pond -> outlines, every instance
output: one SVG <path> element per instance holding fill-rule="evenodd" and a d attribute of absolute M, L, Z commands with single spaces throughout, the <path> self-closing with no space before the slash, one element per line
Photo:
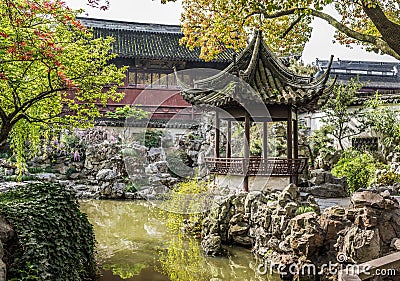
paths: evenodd
<path fill-rule="evenodd" d="M 271 280 L 280 280 L 278 276 L 262 275 L 258 274 L 256 269 L 259 263 L 253 256 L 250 250 L 238 247 L 226 247 L 227 255 L 223 257 L 205 257 L 201 254 L 201 250 L 198 240 L 185 238 L 181 242 L 176 235 L 170 234 L 167 230 L 166 223 L 159 209 L 152 207 L 148 201 L 123 201 L 101 200 L 81 201 L 81 210 L 87 214 L 90 221 L 93 225 L 97 241 L 97 248 L 99 259 L 102 263 L 104 269 L 101 281 L 184 281 L 208 281 L 214 278 L 220 278 L 215 280 L 236 280 L 240 281 Z"/>

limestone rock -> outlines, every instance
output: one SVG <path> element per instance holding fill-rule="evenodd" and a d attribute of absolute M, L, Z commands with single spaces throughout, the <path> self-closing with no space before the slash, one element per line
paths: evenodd
<path fill-rule="evenodd" d="M 351 203 L 354 209 L 355 208 L 361 208 L 365 206 L 375 208 L 384 209 L 386 204 L 385 203 L 385 199 L 379 194 L 367 191 L 364 191 L 360 192 L 354 192 L 351 198 Z"/>
<path fill-rule="evenodd" d="M 381 251 L 379 231 L 378 229 L 363 229 L 353 226 L 346 233 L 343 238 L 338 241 L 339 248 L 339 252 L 345 253 L 346 257 L 351 261 L 355 263 L 362 263 L 377 258 L 381 255 Z"/>
<path fill-rule="evenodd" d="M 284 188 L 284 190 L 280 193 L 278 197 L 278 201 L 279 205 L 283 206 L 287 205 L 285 204 L 292 201 L 296 201 L 295 202 L 300 200 L 300 194 L 298 189 L 296 185 L 292 184 L 289 184 L 288 186 Z"/>
<path fill-rule="evenodd" d="M 113 170 L 109 169 L 103 169 L 99 171 L 98 171 L 96 175 L 96 179 L 99 181 L 103 181 L 108 180 L 115 179 L 117 175 L 115 174 Z"/>
<path fill-rule="evenodd" d="M 346 190 L 344 186 L 340 184 L 326 183 L 323 184 L 314 186 L 307 187 L 303 187 L 301 190 L 308 193 L 320 198 L 343 198 L 348 196 Z"/>
<path fill-rule="evenodd" d="M 201 243 L 202 248 L 204 253 L 207 255 L 216 256 L 221 254 L 222 250 L 221 241 L 221 237 L 217 235 L 213 234 L 210 235 L 205 237 L 204 237 Z"/>
<path fill-rule="evenodd" d="M 165 154 L 162 148 L 161 147 L 157 148 L 151 147 L 147 154 L 147 156 L 149 161 L 152 162 L 165 161 Z"/>
<path fill-rule="evenodd" d="M 333 198 L 337 197 L 340 198 L 347 197 L 347 184 L 345 178 L 338 178 L 334 177 L 331 173 L 322 169 L 319 169 L 311 171 L 311 175 L 312 179 L 310 181 L 310 185 L 302 186 L 299 191 L 305 192 L 317 197 L 324 198 Z"/>
<path fill-rule="evenodd" d="M 57 175 L 56 175 L 53 173 L 40 173 L 35 175 L 38 180 L 42 180 L 45 181 L 53 182 L 57 179 Z"/>
<path fill-rule="evenodd" d="M 4 218 L 0 216 L 0 241 L 4 243 L 5 242 L 9 241 L 11 239 L 15 236 L 15 233 L 13 229 L 7 222 Z"/>

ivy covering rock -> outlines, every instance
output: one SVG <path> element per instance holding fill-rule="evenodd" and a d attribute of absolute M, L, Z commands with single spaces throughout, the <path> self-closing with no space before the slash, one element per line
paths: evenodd
<path fill-rule="evenodd" d="M 64 280 L 84 281 L 95 280 L 98 272 L 94 256 L 95 248 L 95 238 L 92 226 L 89 222 L 86 215 L 80 211 L 78 202 L 73 191 L 56 184 L 40 183 L 21 186 L 0 195 L 0 206 L 1 214 L 13 227 L 17 235 L 17 239 L 4 245 L 6 255 L 4 259 L 7 265 L 7 280 L 49 280 L 53 281 Z"/>

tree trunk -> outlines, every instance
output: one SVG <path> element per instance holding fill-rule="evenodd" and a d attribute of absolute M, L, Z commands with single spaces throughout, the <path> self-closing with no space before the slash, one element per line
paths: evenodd
<path fill-rule="evenodd" d="M 344 149 L 342 142 L 342 140 L 340 137 L 338 140 L 341 151 L 345 150 Z"/>
<path fill-rule="evenodd" d="M 7 123 L 3 123 L 1 124 L 0 133 L 0 148 L 4 146 L 6 144 L 10 131 L 11 133 L 11 128 L 12 128 L 11 124 Z"/>
<path fill-rule="evenodd" d="M 400 55 L 400 25 L 388 19 L 378 4 L 374 7 L 368 7 L 364 0 L 363 9 L 367 15 L 372 21 L 382 36 L 383 40 L 398 54 Z"/>

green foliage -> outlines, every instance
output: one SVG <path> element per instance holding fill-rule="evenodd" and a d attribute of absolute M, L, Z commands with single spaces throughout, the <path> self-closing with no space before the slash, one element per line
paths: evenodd
<path fill-rule="evenodd" d="M 142 270 L 149 267 L 149 266 L 145 264 L 138 263 L 134 265 L 126 264 L 120 264 L 104 265 L 103 268 L 105 270 L 111 270 L 113 273 L 113 275 L 116 275 L 123 279 L 127 279 L 132 278 L 140 274 Z"/>
<path fill-rule="evenodd" d="M 169 211 L 164 211 L 161 216 L 166 217 L 168 230 L 173 234 L 172 239 L 167 242 L 165 251 L 160 252 L 161 271 L 168 276 L 171 281 L 185 281 L 208 280 L 212 277 L 205 266 L 199 266 L 199 264 L 206 264 L 206 260 L 202 253 L 201 249 L 196 238 L 200 235 L 201 225 L 200 223 L 203 217 L 201 211 L 208 202 L 205 196 L 202 201 L 198 196 L 205 193 L 208 189 L 210 183 L 196 179 L 191 179 L 179 184 L 169 199 L 164 204 Z M 181 230 L 186 222 L 195 227 L 185 229 L 186 233 Z M 183 214 L 180 210 L 186 210 L 188 214 Z"/>
<path fill-rule="evenodd" d="M 377 184 L 380 186 L 391 186 L 395 184 L 400 182 L 400 174 L 398 174 L 392 171 L 388 171 L 378 175 L 377 180 Z"/>
<path fill-rule="evenodd" d="M 36 176 L 30 175 L 12 175 L 10 176 L 6 176 L 4 177 L 4 181 L 29 181 L 37 179 L 34 177 Z"/>
<path fill-rule="evenodd" d="M 272 0 L 268 1 L 250 0 L 183 0 L 183 11 L 181 20 L 184 37 L 181 42 L 192 48 L 197 47 L 201 48 L 201 58 L 208 60 L 214 58 L 226 48 L 239 49 L 245 47 L 249 33 L 255 30 L 262 30 L 266 41 L 272 50 L 282 55 L 301 54 L 306 42 L 310 39 L 312 29 L 311 22 L 316 17 L 325 21 L 336 29 L 335 39 L 340 43 L 347 46 L 354 44 L 363 44 L 368 51 L 388 54 L 398 59 L 400 58 L 399 42 L 393 38 L 393 30 L 397 30 L 400 20 L 400 12 L 398 1 L 388 0 L 373 1 L 369 0 L 343 0 L 339 1 L 329 0 Z M 177 0 L 160 0 L 164 3 Z M 330 13 L 326 13 L 323 8 L 329 8 Z M 386 22 L 385 26 L 381 22 Z"/>
<path fill-rule="evenodd" d="M 123 93 L 117 93 L 116 89 L 124 77 L 125 68 L 118 69 L 115 65 L 107 63 L 117 55 L 110 53 L 113 38 L 105 38 L 94 39 L 91 31 L 81 25 L 76 16 L 81 12 L 69 9 L 63 1 L 59 0 L 52 1 L 48 0 L 26 1 L 22 0 L 6 0 L 0 2 L 0 11 L 2 15 L 0 22 L 0 55 L 1 59 L 0 70 L 0 146 L 8 139 L 15 156 L 18 167 L 21 172 L 26 168 L 25 161 L 38 153 L 40 145 L 45 143 L 62 128 L 91 126 L 93 118 L 100 116 L 98 104 L 105 105 L 109 100 L 118 101 L 123 97 Z"/>
<path fill-rule="evenodd" d="M 65 175 L 67 179 L 70 179 L 71 175 L 78 172 L 76 168 L 74 167 L 69 167 L 67 170 Z"/>
<path fill-rule="evenodd" d="M 332 132 L 331 127 L 327 126 L 322 126 L 321 128 L 312 132 L 312 134 L 307 137 L 307 142 L 308 142 L 307 146 L 309 147 L 312 165 L 314 165 L 314 161 L 319 155 L 323 159 L 327 159 L 336 152 L 334 147 L 333 138 L 329 137 L 329 134 Z"/>
<path fill-rule="evenodd" d="M 362 85 L 357 79 L 351 79 L 348 84 L 344 84 L 340 83 L 335 85 L 333 97 L 331 97 L 323 107 L 322 110 L 326 115 L 323 119 L 324 124 L 330 129 L 330 133 L 338 142 L 341 150 L 343 150 L 343 140 L 352 136 L 354 136 L 365 130 L 366 126 L 361 117 L 362 108 L 356 109 L 349 109 L 353 105 L 357 98 L 356 94 L 361 89 Z M 351 119 L 356 119 L 357 121 L 353 127 L 351 124 Z"/>
<path fill-rule="evenodd" d="M 9 159 L 12 155 L 12 153 L 10 152 L 1 152 L 0 155 L 0 159 Z"/>
<path fill-rule="evenodd" d="M 346 177 L 348 185 L 349 192 L 352 193 L 360 188 L 368 188 L 371 182 L 374 180 L 376 168 L 376 164 L 374 159 L 369 153 L 365 152 L 361 152 L 353 150 L 349 150 L 344 152 L 342 156 L 332 170 L 332 174 L 338 177 Z"/>
<path fill-rule="evenodd" d="M 20 270 L 18 270 L 19 276 L 18 278 L 13 278 L 9 280 L 11 281 L 26 281 L 39 280 L 38 271 L 39 270 L 35 269 L 33 265 L 29 262 L 27 262 L 26 266 L 24 269 Z"/>
<path fill-rule="evenodd" d="M 189 220 L 199 227 L 196 229 L 192 229 L 193 234 L 198 234 L 201 225 L 193 222 L 200 221 L 202 217 L 202 213 L 204 210 L 204 206 L 206 206 L 210 203 L 207 194 L 210 184 L 210 182 L 194 178 L 179 183 L 165 202 L 165 209 L 168 210 L 167 215 L 167 225 L 169 230 L 173 232 L 179 232 L 182 227 L 184 220 Z"/>
<path fill-rule="evenodd" d="M 301 75 L 308 76 L 312 77 L 313 76 L 317 73 L 318 69 L 315 65 L 311 65 L 307 64 L 305 65 L 303 61 L 294 59 L 295 58 L 291 58 L 289 62 L 290 64 L 288 68 L 295 73 Z"/>
<path fill-rule="evenodd" d="M 18 236 L 19 245 L 13 255 L 13 261 L 8 267 L 8 275 L 10 279 L 21 280 L 43 280 L 60 281 L 69 280 L 80 281 L 95 280 L 97 269 L 94 257 L 95 240 L 92 226 L 88 221 L 86 215 L 80 212 L 78 203 L 73 191 L 59 185 L 51 184 L 30 184 L 0 195 L 0 207 L 1 213 L 14 228 Z"/>
<path fill-rule="evenodd" d="M 158 130 L 152 130 L 148 129 L 150 130 L 146 130 L 145 134 L 144 145 L 148 148 L 152 148 L 152 147 L 156 148 L 160 146 L 160 139 L 163 135 L 163 132 Z"/>
<path fill-rule="evenodd" d="M 106 112 L 106 116 L 112 118 L 120 118 L 118 119 L 133 118 L 139 120 L 145 119 L 149 117 L 150 113 L 140 108 L 135 105 L 129 106 L 131 105 L 126 105 L 123 107 L 117 107 L 115 111 L 114 112 L 110 111 Z"/>
<path fill-rule="evenodd" d="M 137 187 L 138 187 L 140 186 L 136 185 L 136 181 L 135 183 L 133 183 L 126 185 L 126 191 L 129 192 L 135 192 L 137 191 Z"/>
<path fill-rule="evenodd" d="M 53 173 L 53 170 L 51 166 L 47 166 L 44 170 L 44 172 L 49 173 Z"/>
<path fill-rule="evenodd" d="M 315 209 L 313 207 L 309 206 L 300 206 L 296 211 L 296 215 L 298 215 L 310 212 L 315 212 Z"/>
<path fill-rule="evenodd" d="M 41 173 L 45 170 L 40 167 L 28 167 L 28 172 L 34 174 Z"/>
<path fill-rule="evenodd" d="M 380 142 L 383 144 L 386 154 L 393 151 L 400 151 L 400 130 L 399 109 L 395 107 L 389 107 L 385 105 L 383 100 L 377 94 L 374 98 L 369 100 L 366 104 L 366 108 L 365 116 L 369 126 L 377 133 L 380 138 Z"/>

